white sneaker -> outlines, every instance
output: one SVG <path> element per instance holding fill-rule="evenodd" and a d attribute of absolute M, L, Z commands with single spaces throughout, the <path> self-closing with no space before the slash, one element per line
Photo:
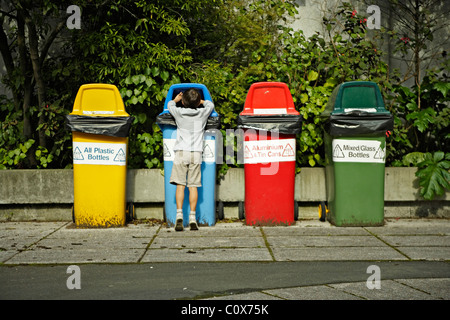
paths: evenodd
<path fill-rule="evenodd" d="M 198 226 L 196 221 L 196 217 L 192 215 L 191 216 L 190 214 L 189 219 L 190 230 L 198 230 Z"/>
<path fill-rule="evenodd" d="M 175 231 L 183 231 L 183 219 L 182 215 L 177 214 L 176 220 Z"/>

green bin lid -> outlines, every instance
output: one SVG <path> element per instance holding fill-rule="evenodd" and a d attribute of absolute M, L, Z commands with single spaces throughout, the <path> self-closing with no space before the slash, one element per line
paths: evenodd
<path fill-rule="evenodd" d="M 329 99 L 322 116 L 329 116 L 333 114 L 349 113 L 357 111 L 371 113 L 390 113 L 385 108 L 384 102 L 379 88 L 376 83 L 369 81 L 352 81 L 350 82 L 345 82 L 338 85 L 333 91 Z"/>

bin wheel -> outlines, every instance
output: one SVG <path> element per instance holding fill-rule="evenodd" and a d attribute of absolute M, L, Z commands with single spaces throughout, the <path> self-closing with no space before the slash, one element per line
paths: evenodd
<path fill-rule="evenodd" d="M 323 222 L 326 221 L 326 217 L 328 212 L 328 209 L 325 202 L 323 201 L 321 202 L 320 202 L 318 210 L 319 216 L 319 220 Z"/>
<path fill-rule="evenodd" d="M 224 219 L 224 205 L 222 201 L 218 201 L 216 209 L 217 219 L 222 220 Z"/>
<path fill-rule="evenodd" d="M 166 222 L 167 222 L 166 214 L 165 205 L 164 203 L 163 206 L 163 221 Z"/>
<path fill-rule="evenodd" d="M 245 219 L 245 215 L 244 202 L 239 202 L 238 205 L 238 216 L 240 220 Z"/>
<path fill-rule="evenodd" d="M 74 206 L 72 206 L 71 210 L 72 218 L 72 222 L 75 223 L 75 219 Z"/>
<path fill-rule="evenodd" d="M 297 221 L 298 219 L 298 202 L 296 201 L 294 201 L 294 221 Z"/>
<path fill-rule="evenodd" d="M 135 209 L 134 203 L 129 203 L 127 206 L 127 213 L 126 218 L 128 222 L 133 221 L 135 218 L 136 220 Z"/>

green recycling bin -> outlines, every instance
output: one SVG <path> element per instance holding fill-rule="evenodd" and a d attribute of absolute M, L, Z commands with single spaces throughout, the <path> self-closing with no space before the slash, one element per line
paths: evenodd
<path fill-rule="evenodd" d="M 325 132 L 324 137 L 326 160 L 326 173 L 327 203 L 319 204 L 319 214 L 322 220 L 325 213 L 329 222 L 337 226 L 379 226 L 384 224 L 384 190 L 386 147 L 386 132 L 393 129 L 393 117 L 385 107 L 379 87 L 376 83 L 367 81 L 353 81 L 340 84 L 334 90 L 321 116 L 325 118 Z"/>

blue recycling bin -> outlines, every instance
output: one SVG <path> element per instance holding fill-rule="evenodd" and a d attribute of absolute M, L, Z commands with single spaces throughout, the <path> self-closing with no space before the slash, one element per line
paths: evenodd
<path fill-rule="evenodd" d="M 204 136 L 203 157 L 201 167 L 201 179 L 202 187 L 198 187 L 198 200 L 196 212 L 197 223 L 201 226 L 214 226 L 216 221 L 216 205 L 215 201 L 216 189 L 216 163 L 218 147 L 216 138 L 222 137 L 218 129 L 220 125 L 219 117 L 214 109 L 209 118 Z M 195 88 L 200 92 L 202 99 L 212 101 L 211 95 L 205 85 L 196 83 L 182 83 L 170 86 L 165 102 L 163 112 L 158 115 L 156 122 L 161 129 L 163 134 L 164 170 L 165 203 L 164 207 L 166 221 L 169 226 L 174 226 L 176 222 L 176 202 L 175 198 L 176 186 L 170 183 L 171 176 L 174 158 L 174 153 L 173 149 L 177 135 L 177 128 L 174 120 L 167 108 L 168 102 L 176 97 L 179 93 L 191 88 Z M 190 209 L 188 188 L 186 188 L 183 206 L 183 218 L 184 226 L 187 227 L 189 223 L 189 215 Z"/>

